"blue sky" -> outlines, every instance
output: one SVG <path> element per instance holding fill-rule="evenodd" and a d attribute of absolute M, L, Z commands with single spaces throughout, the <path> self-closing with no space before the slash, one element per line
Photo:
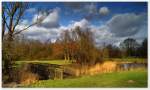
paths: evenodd
<path fill-rule="evenodd" d="M 103 43 L 113 44 L 117 45 L 122 41 L 128 37 L 133 38 L 140 42 L 145 38 L 147 38 L 147 3 L 145 2 L 32 2 L 30 6 L 26 11 L 24 18 L 22 21 L 22 24 L 18 25 L 18 30 L 34 22 L 36 17 L 37 17 L 37 13 L 38 10 L 42 11 L 38 16 L 39 17 L 44 19 L 40 25 L 37 25 L 32 27 L 28 30 L 22 33 L 27 36 L 25 37 L 32 39 L 36 39 L 41 40 L 43 41 L 47 39 L 51 39 L 54 42 L 60 35 L 63 31 L 67 29 L 69 30 L 75 27 L 76 26 L 80 26 L 83 30 L 87 28 L 91 28 L 91 30 L 94 34 L 95 42 L 99 45 Z"/>
<path fill-rule="evenodd" d="M 44 9 L 42 10 L 46 9 L 47 10 L 56 8 L 56 7 L 61 9 L 60 16 L 60 21 L 61 25 L 68 25 L 72 20 L 76 21 L 80 20 L 85 17 L 86 17 L 87 14 L 89 14 L 88 11 L 79 12 L 75 12 L 75 10 L 80 10 L 84 8 L 84 6 L 94 4 L 97 10 L 99 10 L 99 8 L 103 7 L 107 7 L 111 13 L 110 13 L 106 16 L 101 16 L 98 14 L 91 14 L 96 18 L 92 18 L 92 20 L 90 22 L 97 25 L 100 24 L 96 21 L 102 21 L 104 22 L 111 18 L 114 15 L 120 13 L 135 13 L 139 14 L 137 13 L 147 12 L 147 3 L 143 2 L 96 2 L 98 3 L 94 2 L 89 2 L 83 3 L 85 2 L 79 2 L 78 5 L 72 3 L 74 3 L 73 1 L 70 5 L 70 3 L 58 2 L 32 2 L 30 8 L 40 9 Z M 29 16 L 33 16 L 34 14 L 33 12 L 33 15 L 30 14 Z M 33 17 L 28 18 L 30 19 Z"/>

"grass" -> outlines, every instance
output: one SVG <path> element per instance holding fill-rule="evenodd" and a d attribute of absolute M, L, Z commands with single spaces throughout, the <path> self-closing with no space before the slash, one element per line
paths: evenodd
<path fill-rule="evenodd" d="M 41 63 L 51 64 L 64 65 L 69 64 L 71 63 L 63 60 L 52 60 L 46 61 L 42 60 L 44 61 L 38 60 L 33 60 L 35 61 L 31 60 L 33 61 L 16 61 L 15 63 L 19 65 L 19 64 L 30 63 L 38 63 L 42 64 Z"/>
<path fill-rule="evenodd" d="M 42 63 L 51 64 L 64 65 L 70 64 L 72 62 L 67 62 L 64 60 L 46 60 L 42 59 L 44 60 L 31 60 L 33 61 L 29 60 L 24 60 L 16 61 L 15 64 L 20 65 L 20 64 L 29 63 Z M 140 63 L 147 62 L 147 60 L 143 58 L 105 58 L 105 61 L 114 60 L 112 61 L 126 62 L 136 62 Z"/>
<path fill-rule="evenodd" d="M 43 80 L 38 82 L 34 84 L 28 85 L 30 86 L 24 86 L 27 87 L 58 87 L 56 88 L 63 87 L 108 87 L 106 88 L 115 87 L 147 87 L 147 83 L 148 79 L 147 70 L 136 70 L 132 71 L 128 71 L 116 72 L 111 73 L 99 74 L 92 76 L 86 75 L 88 76 L 79 77 L 71 79 L 57 80 Z M 128 82 L 131 81 L 133 82 Z"/>
<path fill-rule="evenodd" d="M 105 61 L 110 60 L 122 62 L 122 61 L 125 62 L 134 62 L 143 63 L 147 62 L 147 59 L 145 58 L 138 58 L 128 57 L 126 58 L 106 58 Z"/>

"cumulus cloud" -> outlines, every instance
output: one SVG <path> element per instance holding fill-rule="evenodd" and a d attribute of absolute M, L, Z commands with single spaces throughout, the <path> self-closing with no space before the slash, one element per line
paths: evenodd
<path fill-rule="evenodd" d="M 40 12 L 39 14 L 35 14 L 32 21 L 35 22 L 37 21 L 37 18 L 42 20 L 42 21 L 40 25 L 46 28 L 55 28 L 59 27 L 59 13 L 60 9 L 58 8 L 53 9 L 51 12 Z"/>
<path fill-rule="evenodd" d="M 145 18 L 145 14 L 137 14 L 131 13 L 128 13 L 124 14 L 118 14 L 114 16 L 107 22 L 107 26 L 109 27 L 110 32 L 114 34 L 115 36 L 120 37 L 130 36 L 135 34 L 140 30 L 141 30 L 146 21 L 144 18 Z"/>
<path fill-rule="evenodd" d="M 45 19 L 48 15 L 48 13 L 46 12 L 39 12 L 39 13 L 34 15 L 32 20 L 32 24 L 33 23 L 37 22 L 38 19 L 42 19 L 41 20 Z"/>
<path fill-rule="evenodd" d="M 67 26 L 62 26 L 55 28 L 50 28 L 52 27 L 47 28 L 40 25 L 36 25 L 31 27 L 27 30 L 22 33 L 27 37 L 27 38 L 37 40 L 45 41 L 49 39 L 53 40 L 54 42 L 58 37 L 59 39 L 60 34 L 65 30 L 69 30 L 73 29 L 78 26 L 82 29 L 80 30 L 85 30 L 90 27 L 90 23 L 85 19 L 83 19 L 79 21 L 74 21 L 70 24 Z M 19 30 L 21 30 L 23 28 L 29 26 L 25 24 L 20 24 L 22 25 L 18 25 L 17 28 Z M 28 21 L 23 21 L 26 22 Z"/>
<path fill-rule="evenodd" d="M 36 40 L 45 41 L 49 39 L 57 39 L 55 38 L 59 37 L 60 32 L 59 34 L 60 31 L 59 30 L 61 29 L 57 28 L 47 28 L 39 26 L 33 26 L 27 30 L 21 33 L 25 34 L 23 35 L 29 39 L 33 39 Z M 28 26 L 26 25 L 18 25 L 17 28 L 18 30 L 23 28 Z"/>
<path fill-rule="evenodd" d="M 35 14 L 32 20 L 33 21 L 24 20 L 21 22 L 22 23 L 15 28 L 18 30 L 18 31 L 23 29 L 24 28 L 28 26 L 32 23 L 36 22 L 37 20 L 37 18 L 43 19 L 42 23 L 37 25 L 35 25 L 29 28 L 23 32 L 22 32 L 27 38 L 32 39 L 44 41 L 48 39 L 50 39 L 54 40 L 58 37 L 60 33 L 58 32 L 60 32 L 59 23 L 59 11 L 60 9 L 58 8 L 54 8 L 56 9 L 51 10 L 51 12 L 40 12 L 39 14 Z"/>
<path fill-rule="evenodd" d="M 109 7 L 101 7 L 99 10 L 100 15 L 106 15 L 110 12 L 108 8 Z"/>
<path fill-rule="evenodd" d="M 52 13 L 51 13 L 43 20 L 42 25 L 45 27 L 51 28 L 56 27 L 60 26 L 59 25 L 59 8 L 58 10 L 57 8 L 53 10 Z"/>
<path fill-rule="evenodd" d="M 89 28 L 90 24 L 86 19 L 82 19 L 82 20 L 74 22 L 73 25 L 73 27 L 77 27 L 78 26 L 83 30 L 85 30 Z"/>

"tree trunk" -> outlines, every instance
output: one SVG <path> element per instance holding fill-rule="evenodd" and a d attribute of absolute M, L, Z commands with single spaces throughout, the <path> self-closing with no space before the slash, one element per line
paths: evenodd
<path fill-rule="evenodd" d="M 2 41 L 4 39 L 5 29 L 5 21 L 3 19 L 2 28 Z"/>

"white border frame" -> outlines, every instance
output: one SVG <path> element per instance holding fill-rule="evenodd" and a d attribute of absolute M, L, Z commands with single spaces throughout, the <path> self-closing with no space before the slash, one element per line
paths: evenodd
<path fill-rule="evenodd" d="M 150 31 L 150 26 L 149 28 L 150 24 L 149 22 L 150 20 L 150 15 L 149 17 L 150 9 L 150 3 L 149 5 L 150 0 L 2 0 L 0 4 L 0 8 L 2 4 L 2 2 L 11 1 L 15 2 L 16 1 L 32 2 L 148 2 L 148 80 L 149 82 L 150 80 L 149 76 L 150 74 L 150 70 L 149 72 L 150 68 L 149 62 L 150 58 L 150 51 L 149 53 L 150 49 L 150 35 L 149 37 Z M 0 75 L 1 73 L 0 80 L 1 80 L 0 82 L 0 86 L 1 88 L 0 89 L 8 90 L 9 89 L 15 90 L 20 89 L 24 90 L 28 89 L 32 90 L 33 89 L 39 90 L 43 89 L 48 90 L 50 89 L 55 90 L 53 89 L 57 90 L 59 89 L 64 90 L 69 89 L 73 90 L 77 89 L 80 90 L 78 89 L 87 90 L 92 90 L 90 89 L 96 90 L 103 89 L 110 90 L 108 89 L 114 90 L 119 89 L 124 90 L 128 90 L 126 89 L 131 90 L 131 89 L 136 90 L 140 90 L 138 89 L 146 90 L 144 89 L 148 90 L 150 86 L 150 83 L 148 82 L 148 88 L 2 88 L 2 46 L 1 33 L 0 36 L 0 60 L 1 58 L 0 63 Z M 0 18 L 0 22 L 1 24 L 3 19 Z M 0 9 L 0 16 L 1 14 L 1 7 Z M 1 29 L 2 31 L 2 28 L 0 24 Z"/>

